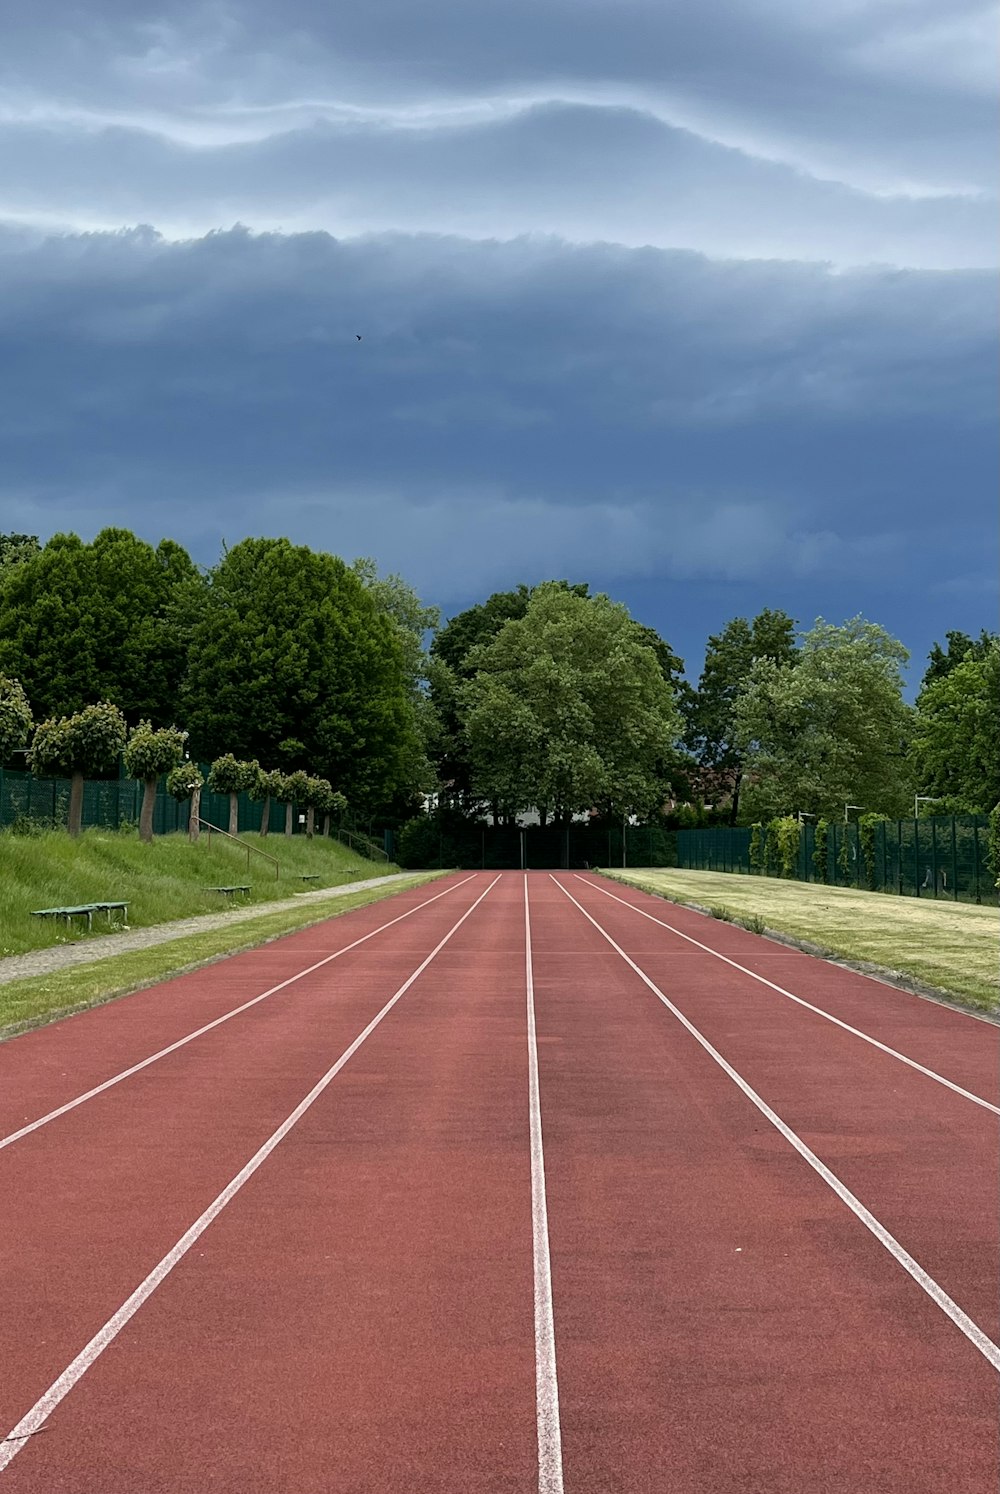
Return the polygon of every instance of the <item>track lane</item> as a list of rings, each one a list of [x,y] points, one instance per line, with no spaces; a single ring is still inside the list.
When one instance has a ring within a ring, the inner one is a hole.
[[[1000,1213],[996,1206],[996,1180],[1000,1175],[1000,1134],[993,1114],[681,941],[612,901],[591,895],[578,901],[800,1137],[823,1160],[993,1341],[1000,1339]],[[757,1146],[779,1155],[787,1144],[777,1133],[764,1131]],[[570,895],[577,896],[578,882],[560,877]],[[676,1020],[661,1007],[664,1021]]]
[[[94,1091],[131,1077],[132,1068],[143,1068],[197,1037],[210,1026],[225,1023],[293,985],[320,963],[326,963],[437,902],[476,876],[448,878],[445,886],[428,896],[425,888],[414,888],[365,908],[353,910],[214,964],[51,1023],[0,1044],[0,1151],[89,1098]]]
[[[996,1379],[993,1369],[788,1145],[759,1145],[768,1123],[555,887],[532,884],[536,996],[567,1488],[648,1494],[740,1491],[911,1494],[994,1494],[999,1470],[995,1437]]]
[[[62,1404],[50,1433],[32,1440],[1,1477],[6,1494],[82,1494],[82,1490],[241,1494],[322,1494],[398,1489],[414,1494],[537,1490],[532,1292],[532,1233],[522,880],[512,876],[482,905],[345,1069]]]
[[[753,934],[735,925],[708,917],[615,880],[576,874],[569,880],[595,889],[608,905],[614,901],[640,911],[631,916],[657,922],[682,945],[686,935],[763,979],[785,988],[884,1044],[896,1049],[995,1106],[1000,1106],[1000,1030],[996,1025],[961,1010],[923,999],[880,981]]]
[[[0,1302],[0,1424],[12,1425],[24,1410],[26,1387],[36,1396],[117,1307],[126,1293],[156,1263],[410,973],[494,880],[486,877],[299,983],[294,1001],[264,1002],[250,1017],[226,1024],[0,1154]],[[225,963],[200,974],[217,978]]]

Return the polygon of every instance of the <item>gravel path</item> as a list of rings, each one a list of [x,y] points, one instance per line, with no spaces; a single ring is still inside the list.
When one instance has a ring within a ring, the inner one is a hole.
[[[88,963],[120,953],[161,944],[186,935],[248,921],[271,912],[286,909],[293,905],[334,900],[357,891],[405,880],[410,874],[399,873],[339,885],[335,887],[297,893],[294,897],[254,904],[213,914],[195,916],[151,927],[134,929],[0,959],[0,984],[31,976],[45,974],[71,966]]]

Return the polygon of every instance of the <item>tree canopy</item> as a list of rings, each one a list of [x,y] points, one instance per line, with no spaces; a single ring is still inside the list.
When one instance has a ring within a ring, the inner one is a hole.
[[[941,798],[940,811],[988,813],[1000,800],[1000,642],[992,639],[982,649],[973,644],[947,671],[929,671],[930,678],[919,695],[914,719],[913,760],[919,792]]]
[[[702,796],[712,801],[728,796],[730,800],[730,824],[738,820],[745,754],[737,739],[736,704],[756,661],[762,659],[791,668],[797,657],[794,620],[782,611],[765,609],[750,622],[741,616],[730,621],[719,635],[710,635],[697,691],[689,693],[683,700],[686,720],[685,738],[701,771],[696,777]]]
[[[229,550],[210,576],[204,611],[192,630],[185,697],[186,717],[195,753],[211,758],[226,750],[239,756],[291,765],[280,745],[294,740],[308,763],[342,790],[353,804],[378,804],[406,786],[415,753],[416,724],[398,628],[372,596],[359,576],[339,558],[293,545],[286,539],[247,539]]]
[[[104,529],[90,545],[73,534],[56,534],[44,547],[0,571],[0,668],[19,677],[37,716],[52,716],[75,712],[100,699],[111,701],[133,722],[142,717],[164,725],[176,717],[185,663],[185,639],[171,621],[180,590],[198,587],[198,572],[184,550],[169,539],[154,548],[125,529]]]
[[[468,677],[458,692],[465,741],[468,745],[473,790],[508,817],[532,806],[561,819],[594,807],[615,813],[652,810],[660,800],[681,722],[657,653],[624,607],[603,596],[589,597],[552,582],[535,587],[522,616],[505,622],[492,640],[474,647],[463,662]]]
[[[797,661],[781,663],[768,656],[756,659],[734,708],[736,746],[745,762],[747,808],[764,818],[780,813],[801,812],[825,816],[843,814],[845,803],[888,814],[903,811],[910,790],[905,757],[912,713],[902,699],[902,669],[909,655],[903,645],[879,626],[857,617],[838,627],[821,619],[804,635]]]

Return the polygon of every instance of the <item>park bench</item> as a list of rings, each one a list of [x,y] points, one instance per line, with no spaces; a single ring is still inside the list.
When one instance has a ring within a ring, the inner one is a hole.
[[[252,887],[248,884],[237,884],[228,886],[217,886],[209,887],[205,889],[231,896],[237,893],[242,893],[249,894]]]
[[[298,874],[300,880],[304,882],[316,881],[320,879],[320,874]]]
[[[86,917],[88,932],[93,928],[93,913],[98,912],[106,912],[109,926],[112,921],[112,913],[120,911],[126,920],[128,904],[123,901],[101,901],[80,905],[70,905],[37,910],[32,910],[32,916],[61,918],[68,924],[73,917]]]

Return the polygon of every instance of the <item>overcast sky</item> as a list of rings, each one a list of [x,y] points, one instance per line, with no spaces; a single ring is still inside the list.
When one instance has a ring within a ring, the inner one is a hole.
[[[49,534],[123,524],[154,541],[169,533],[206,564],[245,534],[277,534],[401,572],[446,614],[520,580],[587,579],[660,629],[697,675],[706,636],[735,615],[783,605],[803,623],[863,613],[903,637],[919,675],[928,646],[948,628],[997,627],[995,9],[965,0],[424,0],[151,4],[144,0],[48,0],[8,16],[0,65],[0,529]]]

